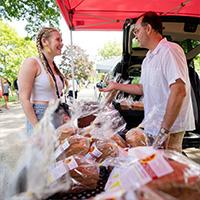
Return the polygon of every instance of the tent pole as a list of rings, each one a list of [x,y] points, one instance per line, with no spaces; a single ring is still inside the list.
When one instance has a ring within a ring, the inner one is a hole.
[[[74,71],[74,66],[73,57],[74,57],[72,49],[73,41],[72,35],[72,31],[70,28],[70,38],[71,52],[71,62],[72,70],[71,68],[72,77],[72,81],[73,95],[73,104],[75,100],[75,78],[74,73],[75,69]]]

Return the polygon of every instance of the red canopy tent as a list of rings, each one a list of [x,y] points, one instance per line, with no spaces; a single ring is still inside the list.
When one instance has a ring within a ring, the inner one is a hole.
[[[123,25],[125,18],[133,18],[138,16],[146,11],[154,11],[162,15],[170,15],[195,16],[200,16],[200,0],[122,0],[62,0],[56,0],[59,7],[64,18],[68,25],[70,30],[122,30]]]
[[[122,30],[124,22],[126,18],[132,18],[137,17],[146,11],[154,11],[162,15],[171,15],[192,16],[196,16],[200,17],[200,0],[122,0],[61,0],[56,0],[57,4],[58,5],[65,20],[70,30],[71,36],[70,34],[71,46],[72,44],[72,30],[82,30],[80,31],[89,30],[96,30],[98,31],[103,30],[118,31]],[[74,81],[74,64],[72,62],[72,76]],[[74,82],[73,83],[73,89],[74,87]]]

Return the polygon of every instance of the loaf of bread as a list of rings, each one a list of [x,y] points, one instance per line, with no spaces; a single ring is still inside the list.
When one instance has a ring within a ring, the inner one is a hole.
[[[76,128],[72,127],[67,127],[69,128],[64,128],[59,130],[58,135],[59,133],[59,140],[61,144],[65,139],[66,139],[70,137],[71,137],[71,136],[76,134]]]
[[[126,148],[127,146],[126,141],[118,134],[116,134],[112,136],[111,139],[116,142],[116,143],[119,147]]]
[[[169,164],[171,165],[174,170],[172,173],[166,175],[154,180],[147,184],[148,187],[153,190],[164,192],[177,199],[184,200],[192,199],[193,200],[198,200],[200,196],[200,176],[194,175],[192,175],[191,170],[189,173],[189,165],[181,163],[179,161],[168,159]]]
[[[127,144],[131,146],[132,147],[142,146],[146,146],[147,144],[147,140],[148,142],[147,138],[144,133],[140,128],[134,128],[130,130],[126,133],[126,140]]]
[[[81,155],[83,156],[87,154],[90,148],[91,140],[90,138],[82,136],[75,134],[77,135],[74,135],[68,138],[67,143],[68,141],[68,146],[59,157],[58,160],[67,158],[68,157],[74,155]],[[62,141],[65,142],[67,141]],[[62,142],[61,143],[62,145]]]
[[[79,192],[90,189],[94,189],[98,186],[97,185],[99,178],[99,168],[97,164],[94,161],[85,159],[84,157],[78,156],[72,156],[74,157],[69,157],[69,159],[74,159],[76,163],[73,169],[73,166],[69,171],[70,175],[72,179],[72,186],[70,192]],[[67,158],[64,162],[69,163],[69,161]]]
[[[79,128],[83,128],[88,126],[93,122],[96,117],[95,115],[91,114],[83,117],[78,118],[78,126]]]
[[[88,154],[98,162],[102,162],[103,161],[107,158],[111,157],[115,157],[118,156],[119,152],[117,144],[111,140],[106,140],[94,139],[94,140],[91,146]]]
[[[63,125],[56,129],[56,133],[59,139],[60,144],[62,142],[67,138],[71,137],[71,136],[76,134],[77,130],[78,129],[73,126],[66,124]]]

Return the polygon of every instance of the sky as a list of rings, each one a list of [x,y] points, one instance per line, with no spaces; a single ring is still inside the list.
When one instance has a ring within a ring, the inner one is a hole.
[[[110,41],[116,41],[122,44],[122,31],[73,31],[72,34],[72,38],[73,44],[80,46],[83,49],[90,55],[88,56],[95,57],[99,48],[100,50],[104,45],[106,43]],[[70,44],[70,33],[66,23],[63,18],[62,18],[60,22],[60,27],[62,34],[65,45],[66,43]]]
[[[102,48],[107,42],[112,41],[116,41],[122,44],[122,32],[120,31],[73,31],[72,34],[72,38],[73,44],[80,46],[83,50],[85,50],[91,60],[95,60],[97,56],[98,50]],[[60,29],[62,33],[63,42],[66,46],[70,44],[70,32],[64,19],[62,18],[60,21]],[[24,29],[25,25],[25,22],[21,21],[13,21],[12,23],[8,22],[12,27],[16,29],[16,30],[20,36],[26,36],[26,33]]]

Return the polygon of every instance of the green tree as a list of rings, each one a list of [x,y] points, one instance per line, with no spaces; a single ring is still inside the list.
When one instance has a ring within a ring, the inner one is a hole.
[[[199,54],[195,57],[194,62],[194,64],[195,68],[199,75],[200,77],[200,54]]]
[[[29,32],[31,37],[35,35],[40,27],[44,24],[51,25],[57,27],[58,27],[59,22],[60,12],[58,8],[55,0],[20,0],[22,1],[16,0],[1,0],[0,3],[0,18],[10,20],[10,21],[14,19],[27,21],[26,31],[27,30],[28,34]]]
[[[94,70],[93,69],[93,62],[89,61],[88,55],[85,52],[85,51],[78,46],[74,45],[64,46],[64,51],[61,58],[61,62],[60,67],[65,75],[67,77],[72,71],[72,62],[73,60],[74,68],[75,76],[76,76],[78,80],[82,81],[90,79],[93,74]]]
[[[192,40],[188,39],[189,40],[185,40],[179,44],[183,47],[183,48],[186,53],[187,53],[191,50],[199,45],[200,45],[200,41],[196,40]],[[200,75],[200,54],[199,54],[194,58],[194,63],[195,69]]]
[[[111,41],[113,42],[109,41],[111,42],[105,43],[105,44],[102,49],[101,48],[98,52],[98,55],[105,59],[106,59],[110,58],[114,56],[120,56],[122,53],[121,43],[115,42],[117,41]]]
[[[17,77],[18,71],[23,60],[27,57],[29,57],[35,55],[37,51],[34,42],[28,39],[25,39],[19,36],[15,30],[11,28],[2,21],[0,19],[0,68],[1,76],[8,78],[11,82]]]

